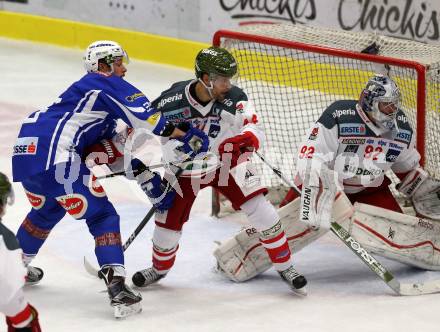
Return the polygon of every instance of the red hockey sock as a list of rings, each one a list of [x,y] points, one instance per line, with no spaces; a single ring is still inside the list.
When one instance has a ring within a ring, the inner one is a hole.
[[[153,262],[153,266],[157,271],[160,274],[165,274],[171,269],[174,264],[176,256],[176,253],[179,247],[180,246],[176,246],[176,247],[170,250],[165,251],[156,247],[153,247],[153,256],[152,260]]]
[[[277,235],[271,238],[265,239],[260,237],[260,241],[263,246],[266,250],[273,264],[274,268],[278,271],[284,271],[292,265],[291,258],[291,254],[284,231],[282,231]]]

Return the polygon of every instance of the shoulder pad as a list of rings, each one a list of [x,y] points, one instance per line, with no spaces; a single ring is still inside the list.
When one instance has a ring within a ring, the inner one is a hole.
[[[407,117],[402,110],[399,110],[396,117],[397,124],[399,129],[401,128],[410,131],[412,134],[413,130],[411,126]]]
[[[230,91],[226,94],[225,98],[221,103],[227,112],[234,114],[238,110],[243,108],[243,105],[239,103],[248,101],[248,98],[245,92],[241,89],[235,86],[233,86]]]
[[[166,105],[171,105],[176,103],[174,102],[178,102],[185,98],[185,88],[188,83],[192,81],[190,80],[186,81],[183,81],[175,83],[168,89],[162,92],[160,96],[152,102],[152,104],[155,108],[159,110],[165,106]]]

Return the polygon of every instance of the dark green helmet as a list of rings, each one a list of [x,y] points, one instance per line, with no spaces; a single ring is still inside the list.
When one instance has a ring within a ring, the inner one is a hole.
[[[4,207],[6,204],[8,200],[8,198],[12,198],[13,197],[13,193],[11,184],[8,179],[6,175],[0,172],[0,207]]]
[[[226,49],[218,47],[210,47],[201,50],[196,57],[195,62],[195,73],[197,78],[201,78],[203,73],[225,76],[226,77],[231,77],[235,75],[237,71],[237,64],[235,58]]]

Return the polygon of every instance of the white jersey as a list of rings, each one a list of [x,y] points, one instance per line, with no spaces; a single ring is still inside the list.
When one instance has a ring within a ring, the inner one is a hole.
[[[378,187],[382,182],[386,171],[390,169],[397,173],[405,173],[419,166],[420,155],[415,148],[415,137],[412,129],[404,113],[400,109],[397,115],[397,128],[390,131],[384,131],[373,124],[355,100],[341,100],[330,105],[308,132],[304,141],[300,146],[298,154],[298,175],[296,182],[300,185],[309,164],[315,169],[320,169],[323,164],[337,173],[339,184],[343,186],[345,193],[356,193],[361,191],[366,187]]]
[[[24,284],[26,272],[22,259],[22,252],[13,233],[0,222],[0,311],[9,316],[14,315],[24,308],[27,303],[24,298],[22,291],[22,288]]]
[[[171,88],[164,92],[151,104],[162,113],[166,120],[177,126],[183,123],[189,123],[205,132],[209,139],[210,152],[218,153],[218,146],[226,139],[243,133],[247,131],[252,132],[258,140],[260,147],[264,144],[265,136],[259,122],[258,117],[252,104],[243,90],[233,85],[223,101],[212,100],[206,105],[201,105],[194,97],[191,93],[191,86],[197,83],[197,80],[178,82],[173,84]],[[168,138],[162,138],[164,144]]]

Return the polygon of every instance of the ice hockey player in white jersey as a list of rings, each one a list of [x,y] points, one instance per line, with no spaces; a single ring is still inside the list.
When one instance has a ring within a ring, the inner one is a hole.
[[[11,184],[6,175],[0,172],[0,311],[6,315],[6,321],[8,328],[8,332],[20,331],[37,332],[41,331],[39,323],[37,310],[31,305],[27,301],[23,291],[24,282],[26,274],[26,270],[22,258],[22,251],[15,236],[6,226],[2,224],[1,219],[5,213],[7,204],[13,205],[13,192]]]
[[[105,140],[115,136],[116,120],[121,120],[131,127],[147,131],[156,135],[179,139],[182,143],[182,149],[189,154],[193,149],[188,143],[194,135],[193,131],[184,132],[178,129],[156,110],[144,94],[132,85],[123,79],[126,72],[124,61],[128,60],[127,54],[118,43],[111,41],[96,41],[87,48],[83,62],[88,73],[59,96],[59,100],[44,110],[33,113],[24,120],[14,147],[12,160],[14,181],[21,182],[32,208],[17,232],[17,237],[23,250],[26,266],[35,257],[54,226],[68,213],[75,219],[85,219],[90,232],[95,240],[95,253],[107,286],[111,304],[115,309],[115,316],[124,316],[141,310],[140,304],[141,296],[133,292],[125,283],[124,259],[119,224],[119,216],[107,197],[105,191],[93,177],[87,165],[83,162],[87,147],[101,143],[102,157],[115,158],[114,146]],[[43,276],[42,269],[28,266],[27,283],[37,283]]]
[[[337,180],[352,203],[357,202],[365,203],[398,212],[403,212],[389,189],[391,182],[384,172],[392,170],[402,181],[398,189],[407,196],[412,196],[428,177],[419,165],[420,155],[415,146],[415,136],[407,117],[399,107],[401,98],[400,92],[394,81],[388,77],[380,75],[376,75],[369,80],[358,101],[354,100],[343,100],[335,102],[328,107],[306,135],[306,140],[300,145],[297,164],[299,176],[296,180],[298,185],[313,179],[311,173],[329,169],[333,170],[337,176]],[[429,212],[422,208],[418,213],[426,216]],[[293,193],[292,189],[283,204],[290,200]]]
[[[220,155],[222,166],[213,172],[199,176],[184,175],[179,178],[179,185],[182,195],[177,195],[171,207],[162,213],[156,213],[156,224],[153,237],[153,248],[152,267],[135,273],[132,278],[134,284],[139,287],[145,287],[165,277],[174,264],[184,223],[188,220],[193,203],[200,189],[210,186],[218,190],[229,199],[236,210],[241,209],[247,216],[250,222],[256,229],[260,245],[264,247],[275,269],[294,292],[305,295],[306,279],[293,268],[290,251],[288,247],[284,231],[275,208],[263,196],[268,190],[261,186],[261,180],[249,160],[253,150],[257,150],[264,142],[264,134],[258,122],[258,117],[252,104],[244,91],[230,82],[237,71],[237,64],[234,58],[226,49],[215,47],[200,50],[195,61],[196,79],[175,83],[152,103],[167,120],[182,128],[189,125],[199,128],[209,136],[210,151]]]
[[[279,212],[283,217],[290,246],[295,252],[329,231],[331,220],[336,220],[348,229],[364,247],[377,254],[422,268],[440,270],[439,241],[439,228],[433,220],[440,220],[440,183],[429,177],[419,164],[420,155],[415,148],[415,136],[406,115],[399,107],[401,95],[396,83],[387,76],[376,75],[369,80],[358,100],[342,100],[331,103],[309,131],[299,149],[295,182],[302,192],[301,198],[292,188],[282,203]],[[253,277],[268,268],[268,259],[257,255],[257,251],[251,248],[256,242],[245,230],[229,241],[225,241],[215,253],[220,266],[228,271],[227,276],[243,281]],[[398,189],[402,194],[411,199],[419,217],[404,215],[388,186],[392,183],[384,174],[391,169],[401,180]],[[234,249],[240,263],[234,261],[230,252],[232,247],[240,249]],[[235,274],[231,272],[238,264],[246,266]]]

